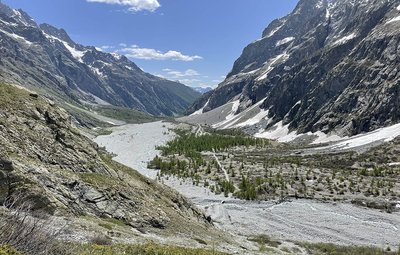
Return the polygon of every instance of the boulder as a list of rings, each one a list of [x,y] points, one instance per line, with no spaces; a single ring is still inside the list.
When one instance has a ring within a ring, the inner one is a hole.
[[[0,157],[0,170],[9,171],[15,170],[14,169],[12,161],[11,161],[7,159],[1,159]]]

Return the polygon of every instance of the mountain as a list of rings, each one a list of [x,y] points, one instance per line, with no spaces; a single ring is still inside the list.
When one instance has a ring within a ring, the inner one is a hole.
[[[202,94],[204,94],[208,92],[213,90],[213,88],[209,87],[194,87],[193,89],[198,92]]]
[[[110,235],[114,240],[123,242],[134,237],[136,242],[152,233],[159,237],[179,236],[181,241],[193,238],[207,238],[217,232],[206,219],[204,214],[176,191],[143,176],[134,170],[113,161],[111,156],[79,131],[74,125],[69,114],[52,101],[29,91],[0,83],[0,204],[3,205],[6,199],[17,198],[19,203],[29,204],[34,215],[39,214],[42,218],[46,215],[53,217],[51,228],[61,227],[69,222],[62,230],[68,240],[89,240],[99,234]],[[4,208],[2,207],[1,221],[3,225]],[[114,234],[111,228],[117,228],[118,235]]]
[[[190,107],[189,111],[192,115],[184,120],[209,124],[219,128],[243,128],[250,133],[266,138],[291,134],[295,137],[303,133],[331,136],[335,135],[348,136],[370,131],[400,122],[400,74],[399,70],[400,58],[400,6],[398,0],[301,0],[291,14],[273,21],[262,33],[262,38],[249,44],[235,63],[227,78],[211,93],[206,94]]]
[[[93,47],[88,47],[75,43],[63,29],[59,29],[47,24],[37,25],[30,16],[21,10],[14,10],[0,2],[0,79],[11,83],[15,83],[38,91],[54,98],[77,103],[85,103],[110,104],[115,106],[126,107],[142,111],[154,115],[174,116],[182,113],[200,94],[185,85],[160,78],[144,72],[132,62],[124,56],[102,52]]]

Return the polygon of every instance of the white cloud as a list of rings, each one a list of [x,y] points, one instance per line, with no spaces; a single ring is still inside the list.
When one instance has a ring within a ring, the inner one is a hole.
[[[195,85],[199,83],[200,81],[201,83],[201,80],[195,79],[181,79],[178,81],[186,85]]]
[[[208,79],[207,80],[208,76],[201,75],[199,72],[193,69],[188,69],[184,71],[179,71],[169,68],[166,68],[162,69],[162,74],[157,74],[159,77],[170,80],[174,80],[189,86],[194,87],[210,87],[215,88],[223,79],[220,78]]]
[[[105,45],[100,47],[100,48],[104,50],[109,50],[115,48],[114,46]]]
[[[193,56],[185,55],[178,51],[170,50],[166,52],[162,52],[154,49],[144,48],[140,48],[140,47],[136,45],[132,45],[131,47],[126,47],[122,49],[118,50],[118,52],[122,53],[128,57],[129,58],[149,60],[165,60],[188,61],[193,61],[199,59],[204,59],[200,56],[196,56],[198,55]]]
[[[184,77],[190,77],[197,76],[201,75],[195,70],[191,69],[189,69],[185,71],[178,71],[170,69],[163,69],[163,71],[167,73],[170,78],[171,76],[171,79],[176,79]]]
[[[186,85],[191,86],[198,86],[199,83],[204,82],[199,78],[201,78],[200,73],[197,71],[193,69],[188,69],[184,71],[179,71],[168,68],[162,69],[162,71],[165,74],[160,74],[157,76],[167,79],[171,80],[175,80]]]
[[[142,11],[149,11],[153,12],[159,8],[161,6],[158,0],[85,0],[88,2],[93,2],[111,4],[126,6],[127,6],[129,11],[135,12]]]

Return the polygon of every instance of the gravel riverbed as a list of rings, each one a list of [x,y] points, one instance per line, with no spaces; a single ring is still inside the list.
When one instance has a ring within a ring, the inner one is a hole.
[[[213,194],[203,187],[196,187],[189,181],[183,181],[170,178],[163,183],[174,188],[193,201],[193,203],[202,208],[212,217],[218,227],[241,236],[246,236],[260,234],[266,234],[280,239],[310,242],[326,242],[347,245],[372,245],[380,247],[397,247],[400,243],[400,213],[388,213],[349,204],[338,203],[338,204],[317,202],[310,200],[297,200],[280,204],[272,202],[256,202],[244,201]],[[164,144],[175,136],[167,129],[174,127],[171,123],[155,122],[151,123],[126,125],[113,128],[113,134],[105,136],[99,136],[94,140],[101,146],[105,146],[108,151],[117,155],[114,159],[119,162],[135,169],[147,177],[155,179],[158,172],[147,168],[147,162],[157,155],[156,146]]]

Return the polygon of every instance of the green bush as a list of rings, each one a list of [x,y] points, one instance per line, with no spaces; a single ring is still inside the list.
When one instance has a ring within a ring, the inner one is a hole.
[[[399,253],[387,251],[383,250],[385,249],[381,249],[374,247],[370,247],[348,246],[340,246],[333,244],[321,243],[317,243],[319,244],[301,244],[301,246],[305,247],[309,252],[310,254],[327,255],[383,255],[395,255]]]
[[[18,252],[14,249],[7,246],[0,246],[0,255],[22,255],[22,254]]]

